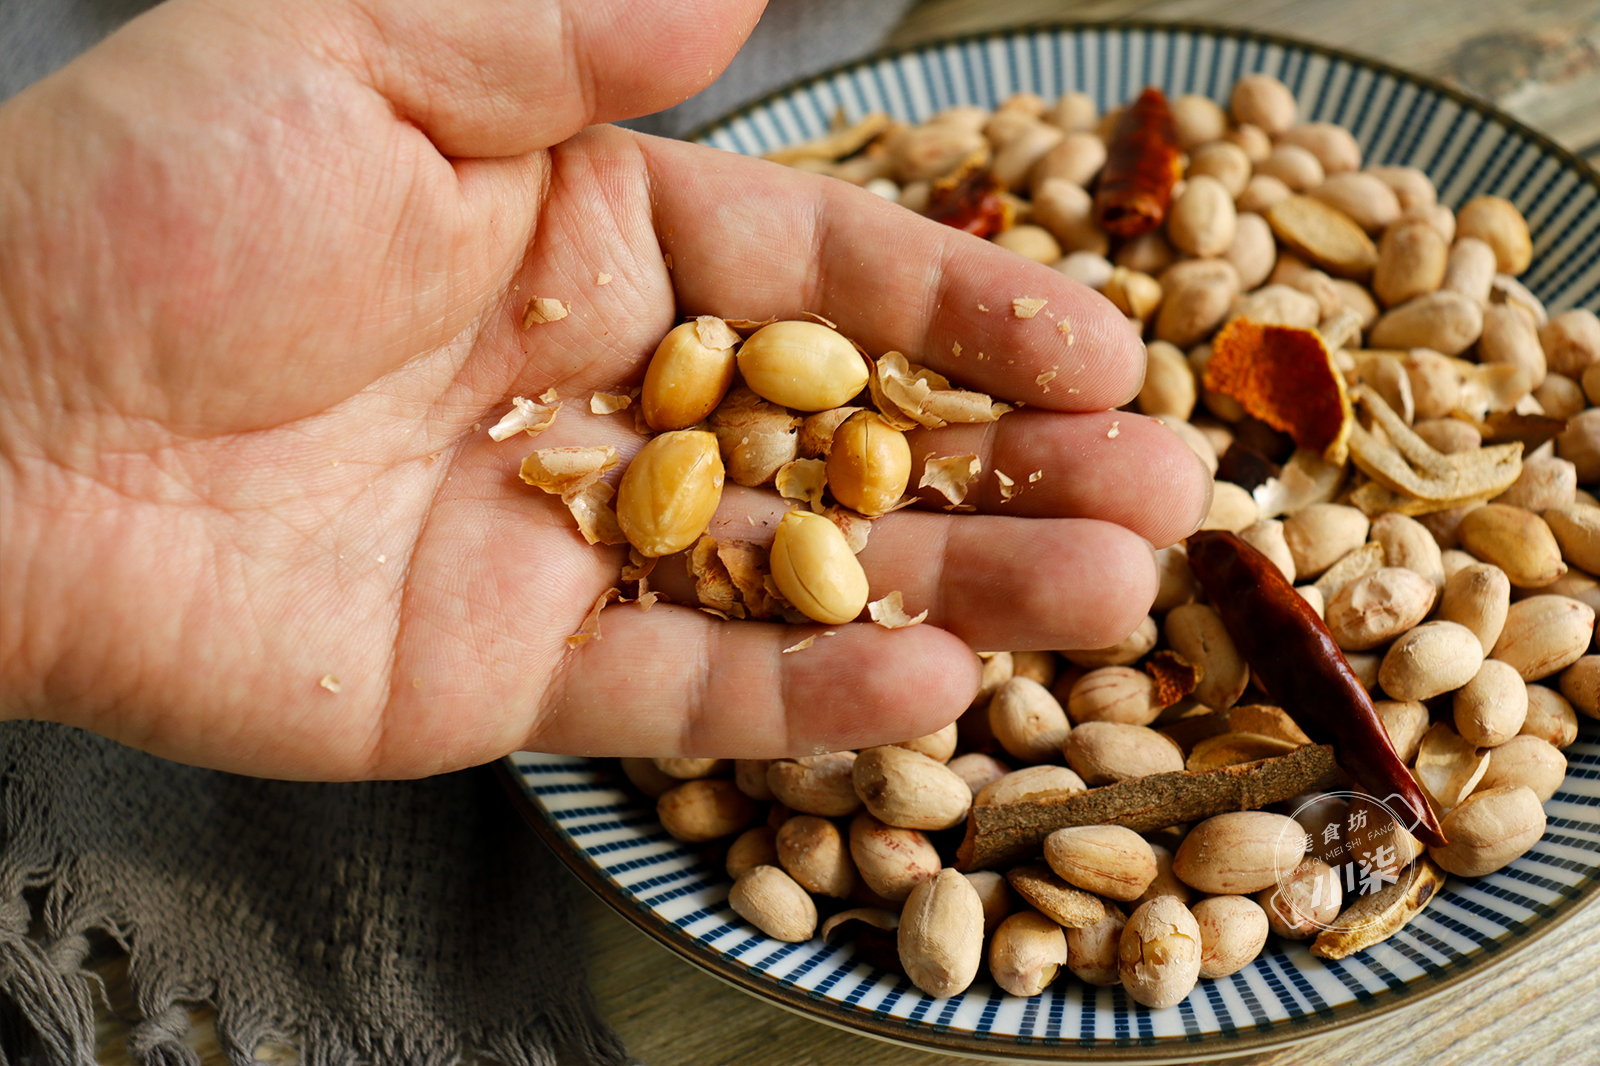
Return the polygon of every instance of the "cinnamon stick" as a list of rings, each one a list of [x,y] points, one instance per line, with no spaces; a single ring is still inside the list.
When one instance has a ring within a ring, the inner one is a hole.
[[[1329,787],[1343,778],[1329,745],[1306,745],[1286,755],[1202,772],[1177,771],[1146,776],[1080,792],[1008,804],[975,806],[970,811],[966,836],[958,850],[956,868],[963,871],[984,869],[1040,854],[1045,838],[1057,828],[1086,825],[1120,825],[1142,833],[1223,813],[1256,809],[1312,790]]]

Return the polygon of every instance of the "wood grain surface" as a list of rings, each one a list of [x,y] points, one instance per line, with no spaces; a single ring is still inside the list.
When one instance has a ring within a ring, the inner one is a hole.
[[[928,0],[914,9],[890,41],[901,46],[959,33],[1064,19],[1165,18],[1209,21],[1283,33],[1371,55],[1477,93],[1595,162],[1600,159],[1600,3],[1590,0],[1314,0]],[[1227,1060],[1243,1066],[1520,1066],[1537,1063],[1570,1066],[1600,1061],[1600,907],[1588,906],[1528,951],[1411,1009],[1277,1052]],[[615,1025],[636,1057],[651,1066],[948,1066],[985,1061],[909,1049],[844,1032],[757,1000],[678,959],[580,887],[592,983],[603,1013]],[[125,984],[125,960],[109,955],[101,965],[116,1013],[100,1011],[100,1062],[132,1065],[124,1046],[132,1010]],[[189,1041],[207,1066],[226,1066],[206,1009],[196,1009]],[[292,1048],[268,1047],[258,1059],[283,1065],[299,1061]]]

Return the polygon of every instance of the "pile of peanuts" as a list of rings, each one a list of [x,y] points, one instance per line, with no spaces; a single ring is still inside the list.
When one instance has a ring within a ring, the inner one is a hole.
[[[1326,622],[1439,817],[1450,845],[1428,850],[1372,800],[1322,795],[1144,834],[1113,825],[1056,830],[1039,861],[1006,871],[958,872],[948,866],[969,807],[1079,791],[1159,772],[1204,769],[1281,753],[1306,739],[1263,695],[1189,569],[1182,544],[1160,550],[1161,585],[1149,618],[1122,643],[1095,651],[987,653],[982,694],[962,718],[938,733],[888,746],[784,760],[622,759],[622,769],[676,839],[713,849],[733,879],[730,906],[766,934],[785,941],[877,931],[893,937],[901,969],[930,996],[964,990],[982,970],[1013,995],[1037,995],[1065,967],[1089,985],[1123,985],[1134,1000],[1156,1008],[1178,1003],[1201,977],[1226,976],[1253,961],[1270,935],[1306,940],[1333,957],[1391,934],[1417,911],[1404,909],[1354,943],[1322,940],[1366,893],[1333,872],[1357,856],[1355,835],[1405,877],[1481,876],[1512,862],[1543,836],[1545,802],[1562,783],[1579,712],[1600,719],[1600,655],[1591,654],[1600,584],[1600,499],[1578,486],[1600,484],[1600,323],[1585,309],[1551,315],[1517,279],[1533,257],[1527,224],[1509,201],[1483,195],[1452,212],[1414,167],[1365,166],[1351,134],[1327,122],[1300,123],[1293,93],[1277,79],[1253,74],[1234,85],[1228,109],[1197,95],[1171,102],[1186,166],[1163,229],[1117,244],[1093,222],[1091,193],[1114,121],[1077,93],[1053,103],[1022,93],[995,110],[955,107],[916,127],[891,125],[845,157],[790,160],[856,183],[914,210],[927,210],[933,183],[978,155],[1008,191],[1016,223],[991,239],[1105,293],[1148,339],[1147,381],[1131,407],[1172,427],[1215,472],[1241,452],[1278,476],[1246,486],[1219,479],[1205,527],[1232,530],[1268,555]],[[1506,410],[1567,420],[1564,433],[1524,455],[1517,480],[1496,497],[1370,515],[1350,501],[1365,475],[1307,455],[1203,382],[1211,335],[1235,317],[1321,331],[1347,384],[1374,392],[1432,448],[1449,456],[1479,448],[1485,415]],[[1168,648],[1203,669],[1192,695],[1163,708],[1141,661]],[[1372,246],[1305,247],[1294,220],[1326,210]]]

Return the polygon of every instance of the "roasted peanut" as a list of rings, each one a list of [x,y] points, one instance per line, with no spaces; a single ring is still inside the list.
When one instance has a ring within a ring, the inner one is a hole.
[[[1139,906],[1128,919],[1118,943],[1119,975],[1130,997],[1146,1006],[1159,1009],[1177,1004],[1194,988],[1199,976],[1202,952],[1200,930],[1192,912],[1174,897],[1160,896]]]
[[[852,820],[849,832],[850,854],[860,878],[871,891],[887,900],[896,901],[905,900],[915,885],[933,877],[942,869],[937,851],[921,831],[889,826],[862,810]]]
[[[1197,824],[1181,842],[1172,865],[1175,874],[1194,889],[1211,894],[1249,894],[1274,886],[1278,876],[1291,872],[1305,855],[1304,832],[1292,818],[1264,811],[1246,811],[1215,816]]]
[[[774,866],[763,865],[752,868],[737,880],[729,892],[729,905],[733,910],[767,935],[781,941],[797,943],[810,939],[816,930],[818,916],[815,905],[805,890],[783,871]]]
[[[1219,895],[1205,898],[1191,908],[1199,929],[1201,944],[1200,977],[1215,978],[1229,976],[1255,960],[1264,946],[1270,929],[1266,913],[1259,904],[1247,896],[1235,895]]]
[[[767,785],[777,801],[796,811],[826,817],[838,817],[854,813],[862,804],[854,789],[852,771],[857,755],[853,750],[789,760],[775,760],[767,767]]]
[[[1478,791],[1501,787],[1526,786],[1532,790],[1541,803],[1550,800],[1564,781],[1568,767],[1567,760],[1556,747],[1539,737],[1518,735],[1489,751],[1489,766],[1477,786]]]
[[[1066,964],[1068,955],[1065,931],[1053,921],[1037,912],[1026,911],[1010,915],[996,929],[988,951],[989,970],[996,984],[1012,995],[1029,996],[1038,994],[1054,980],[1061,967]]]
[[[1448,872],[1467,877],[1481,876],[1502,868],[1529,850],[1543,835],[1546,819],[1542,805],[1532,789],[1520,786],[1492,788],[1469,796],[1458,806],[1444,816],[1441,825],[1449,845],[1429,849],[1430,856]]]
[[[1045,839],[1044,850],[1046,861],[1055,873],[1070,884],[1096,894],[1124,902],[1138,899],[1158,874],[1156,857],[1150,844],[1131,830],[1118,826],[1081,826],[1056,830]]]
[[[998,690],[991,701],[988,712],[991,731],[1009,755],[1026,763],[1045,762],[1058,757],[1070,729],[1065,711],[1047,688],[1035,681],[1022,677],[1013,677]]]
[[[1183,751],[1169,738],[1147,727],[1108,722],[1088,722],[1074,728],[1068,736],[1065,751],[1067,763],[1088,785],[1095,786],[1157,773],[1184,769]]]
[[[1054,792],[1083,792],[1087,787],[1083,780],[1073,771],[1063,766],[1046,764],[1027,767],[1007,773],[985,785],[976,795],[973,805],[995,805],[1015,802]]]
[[[733,782],[725,779],[697,779],[685,782],[662,795],[656,802],[657,815],[664,829],[676,839],[690,843],[703,843],[740,832],[756,820],[757,811],[753,802],[736,788]]]
[[[1194,695],[1202,703],[1214,709],[1226,708],[1237,702],[1249,681],[1249,670],[1214,609],[1205,604],[1185,604],[1168,613],[1163,631],[1170,646],[1186,659],[1202,666],[1203,675]]]
[[[946,869],[910,890],[897,931],[900,960],[913,984],[936,999],[951,996],[967,988],[975,977],[982,960],[984,914],[976,889],[958,871]]]
[[[1519,210],[1509,201],[1501,197],[1482,195],[1468,201],[1457,213],[1457,232],[1460,237],[1476,237],[1485,241],[1494,250],[1498,271],[1515,276],[1524,272],[1531,263],[1532,245],[1527,224]]]
[[[1567,597],[1551,595],[1536,595],[1512,604],[1508,611],[1505,626],[1491,654],[1516,668],[1524,681],[1535,681],[1560,671],[1581,657],[1592,643],[1595,629],[1595,611],[1585,604]]]

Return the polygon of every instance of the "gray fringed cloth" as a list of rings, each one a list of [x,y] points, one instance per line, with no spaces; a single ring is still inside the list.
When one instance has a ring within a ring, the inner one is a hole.
[[[0,873],[0,1063],[93,1064],[95,982],[81,970],[91,931],[104,931],[124,944],[141,1017],[129,1041],[135,1057],[154,1066],[198,1065],[198,1057],[181,1042],[189,1027],[183,1002],[207,1001],[217,1006],[217,1036],[233,1062],[243,1066],[261,1041],[297,1042],[308,1066],[366,1063],[445,1064],[470,1047],[508,1066],[545,1066],[558,1044],[583,1063],[626,1063],[622,1045],[597,1016],[583,974],[569,880],[557,861],[520,820],[493,774],[483,768],[415,782],[312,784],[260,780],[166,762],[73,728],[21,721],[0,726],[0,808],[5,830]]]
[[[263,1039],[296,1043],[307,1066],[444,1066],[470,1047],[509,1066],[547,1066],[564,1045],[564,1061],[600,1065],[627,1061],[620,1042],[597,1017],[583,975],[571,899],[575,883],[527,829],[485,769],[414,782],[325,785],[264,781],[171,764],[75,730],[34,723],[0,723],[0,792],[5,834],[0,844],[0,1065],[83,1066],[94,1063],[94,979],[82,970],[92,932],[106,932],[125,946],[140,1017],[129,1050],[149,1066],[198,1066],[198,1056],[180,1041],[189,1027],[182,1003],[208,1002],[217,1009],[216,1037],[236,1066],[245,1066]],[[628,124],[655,134],[680,135],[797,77],[869,52],[911,5],[912,0],[776,0],[723,78],[679,107]],[[0,0],[0,101],[68,61],[148,5],[148,0]]]

